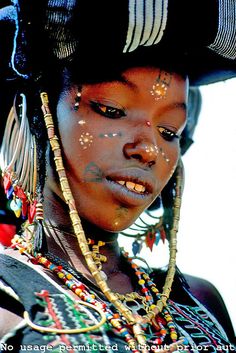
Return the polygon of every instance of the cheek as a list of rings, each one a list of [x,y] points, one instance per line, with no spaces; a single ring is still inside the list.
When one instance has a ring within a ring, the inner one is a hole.
[[[164,187],[169,180],[173,174],[175,170],[180,154],[179,140],[174,143],[166,143],[161,145],[163,146],[158,146],[159,152],[157,163],[157,168],[156,168],[158,175],[159,179],[162,183],[163,184],[162,188]]]
[[[60,136],[63,146],[64,154],[71,157],[75,155],[77,156],[76,160],[79,158],[78,153],[85,151],[91,147],[94,141],[94,136],[88,127],[87,120],[86,118],[82,118],[80,113],[74,109],[73,102],[68,99],[70,98],[65,98],[60,101],[57,108],[58,127]]]

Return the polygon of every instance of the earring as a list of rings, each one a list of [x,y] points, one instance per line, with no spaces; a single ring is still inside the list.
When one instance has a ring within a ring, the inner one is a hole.
[[[27,106],[25,94],[20,94],[20,96],[15,98],[13,107],[10,112],[7,121],[0,152],[0,167],[2,171],[4,188],[8,199],[11,200],[10,207],[17,217],[21,216],[26,221],[23,227],[27,230],[29,226],[33,223],[36,230],[32,244],[32,252],[43,252],[47,251],[46,239],[42,225],[43,217],[42,195],[35,190],[39,191],[37,173],[37,149],[35,137],[31,133],[27,116]]]
[[[75,98],[74,109],[76,111],[78,111],[81,99],[81,95],[82,87],[79,86],[78,89],[78,91]]]
[[[0,154],[0,167],[2,172],[4,188],[7,198],[11,200],[10,206],[18,218],[21,214],[25,219],[27,216],[31,224],[36,213],[34,200],[36,195],[37,173],[37,165],[36,144],[35,137],[31,135],[29,124],[27,117],[27,109],[26,98],[24,94],[20,94],[20,96],[15,98],[13,106],[8,116],[1,147]]]
[[[133,225],[124,232],[121,232],[120,234],[131,237],[136,238],[132,244],[132,251],[134,256],[136,256],[140,253],[142,249],[144,244],[152,251],[154,245],[158,245],[160,238],[164,243],[166,238],[165,231],[163,225],[163,207],[161,195],[155,200],[155,206],[145,211]]]
[[[177,233],[178,229],[179,215],[183,183],[183,165],[180,159],[178,166],[177,166],[173,175],[163,190],[161,194],[150,207],[150,208],[145,211],[133,225],[124,232],[119,233],[125,236],[131,237],[135,239],[132,245],[132,251],[135,258],[141,251],[144,243],[152,252],[154,244],[156,247],[161,239],[164,244],[166,239],[171,239],[171,233]]]

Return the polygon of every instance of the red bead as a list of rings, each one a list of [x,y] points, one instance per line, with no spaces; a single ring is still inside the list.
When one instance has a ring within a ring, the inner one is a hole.
[[[37,204],[36,199],[34,202],[29,204],[28,213],[28,219],[30,224],[32,224],[34,220],[34,218],[36,214],[36,202]]]
[[[162,343],[162,339],[160,338],[158,338],[153,341],[158,345],[160,345]]]
[[[22,216],[25,217],[27,216],[28,208],[28,201],[26,199],[22,199]]]
[[[5,193],[8,191],[11,186],[10,174],[5,174],[3,180],[3,182]]]
[[[18,186],[17,185],[14,189],[14,194],[23,201],[26,201],[27,199],[27,197],[22,188]]]
[[[80,290],[85,290],[85,287],[81,282],[78,286],[78,288],[82,289]]]
[[[76,284],[73,284],[71,288],[71,290],[75,291],[78,287]]]
[[[38,264],[38,260],[35,258],[31,258],[30,261],[32,264]]]

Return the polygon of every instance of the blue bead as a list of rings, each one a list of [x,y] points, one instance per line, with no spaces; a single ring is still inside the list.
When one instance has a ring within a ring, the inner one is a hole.
[[[132,245],[132,251],[134,256],[135,256],[140,252],[141,248],[141,244],[136,240],[135,240]]]
[[[157,246],[159,242],[161,237],[160,238],[160,234],[158,231],[156,234],[155,245]]]
[[[12,197],[14,190],[13,186],[11,186],[8,190],[6,195],[7,197],[7,199],[13,198]]]

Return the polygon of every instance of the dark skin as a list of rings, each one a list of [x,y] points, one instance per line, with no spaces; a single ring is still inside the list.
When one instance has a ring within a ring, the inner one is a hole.
[[[61,94],[57,109],[58,125],[64,153],[63,159],[70,183],[80,216],[101,229],[112,232],[120,231],[131,225],[159,194],[169,179],[177,162],[179,154],[179,137],[185,125],[186,117],[187,85],[185,80],[174,74],[165,99],[155,100],[150,92],[157,76],[159,69],[132,69],[123,75],[123,81],[83,86],[81,102],[78,111],[73,110],[78,87],[73,87],[68,91]],[[57,184],[50,169],[46,185],[45,195],[51,198],[59,215],[57,223],[64,224],[69,223],[68,216],[64,215],[65,204]],[[122,185],[119,189],[114,186],[119,181],[128,181],[145,186],[145,192],[141,194],[122,194]],[[122,206],[127,209],[122,218],[117,215],[117,210]],[[113,134],[113,137],[101,137],[102,134]],[[82,144],[80,140],[85,140],[87,135],[89,142]],[[169,132],[174,135],[170,137],[166,136]],[[50,219],[50,208],[47,212]],[[165,161],[168,156],[169,162]],[[165,156],[161,154],[162,150]],[[55,203],[55,194],[57,198]]]
[[[93,85],[84,85],[78,111],[74,110],[75,99],[78,88],[73,86],[61,94],[57,109],[58,125],[64,153],[63,159],[71,187],[79,214],[82,219],[85,233],[96,239],[112,242],[103,248],[103,252],[109,259],[109,263],[104,264],[103,269],[108,275],[120,269],[120,253],[115,233],[129,227],[160,193],[172,174],[177,162],[179,154],[179,137],[185,125],[186,119],[187,89],[187,82],[176,74],[171,75],[171,83],[165,98],[156,100],[151,93],[152,88],[159,73],[158,69],[148,69],[140,68],[125,72],[120,81]],[[45,193],[46,204],[45,209],[46,216],[58,227],[71,227],[64,201],[60,190],[54,176],[54,171],[50,168],[46,184]],[[79,250],[76,240],[72,237],[63,238],[63,243],[70,252],[70,259],[76,267],[92,279]],[[126,274],[120,273],[109,278],[109,284],[113,290],[119,290],[122,282],[122,290],[126,292],[133,289],[129,279]],[[118,182],[134,183],[137,190],[129,190]]]
[[[186,111],[188,84],[183,78],[176,74],[166,74],[170,81],[165,98],[157,99],[151,92],[160,71],[159,69],[145,68],[137,68],[124,72],[120,81],[93,85],[84,85],[78,111],[74,109],[75,98],[79,89],[74,85],[62,92],[59,99],[57,109],[58,128],[62,147],[64,164],[75,201],[86,234],[93,239],[107,241],[101,252],[107,256],[108,262],[103,264],[103,270],[108,276],[108,284],[112,290],[122,293],[130,292],[135,289],[127,271],[124,272],[117,239],[117,232],[129,227],[160,193],[170,178],[177,163],[179,155],[179,138],[186,122]],[[49,231],[48,242],[49,250],[58,256],[67,261],[91,280],[93,280],[78,246],[77,239],[70,234],[72,230],[67,208],[55,175],[54,166],[48,163],[47,178],[44,192],[45,198],[45,215],[57,229]],[[21,320],[20,315],[13,314],[1,309],[5,333]],[[192,280],[191,285],[193,289],[199,288],[199,281]],[[209,284],[207,291],[210,295],[212,289]],[[222,313],[226,313],[223,306]]]

